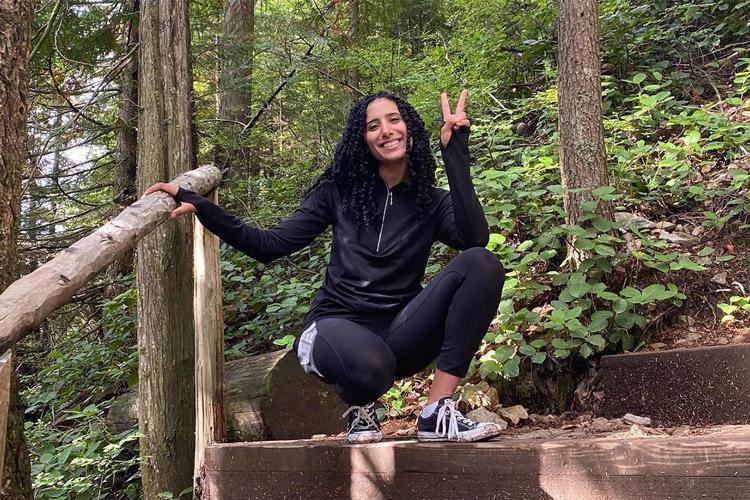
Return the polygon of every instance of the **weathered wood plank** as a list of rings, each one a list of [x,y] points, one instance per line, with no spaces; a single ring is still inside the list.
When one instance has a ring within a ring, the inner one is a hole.
[[[2,484],[2,476],[4,463],[6,436],[7,432],[8,416],[11,398],[10,389],[11,391],[11,374],[13,364],[12,359],[12,350],[9,350],[0,357],[0,484]]]
[[[596,439],[549,441],[502,440],[473,444],[417,443],[413,441],[392,441],[371,445],[352,446],[339,442],[295,441],[211,445],[206,452],[206,477],[210,498],[234,499],[245,498],[435,498],[448,495],[452,498],[548,498],[578,500],[594,499],[669,498],[750,498],[750,428],[743,426],[733,432],[677,438],[666,437],[637,439]]]
[[[111,221],[59,253],[52,259],[34,271],[11,284],[0,296],[0,353],[11,347],[43,321],[51,312],[68,302],[79,289],[98,273],[103,271],[122,254],[133,247],[135,243],[168,218],[169,214],[175,205],[173,199],[165,193],[155,193],[133,203]],[[171,182],[203,194],[217,187],[221,178],[219,170],[212,166],[204,166],[181,175]]]
[[[196,363],[195,378],[196,400],[196,419],[194,473],[194,492],[200,492],[202,486],[201,471],[205,448],[208,444],[225,442],[227,437],[226,424],[224,414],[224,322],[222,305],[221,263],[218,237],[205,230],[201,223],[195,217],[194,234],[194,307]],[[218,205],[218,193],[215,189],[208,198]]]
[[[619,417],[628,412],[649,417],[657,424],[670,425],[745,424],[750,423],[750,344],[744,344],[606,356],[602,357],[599,373],[601,378],[600,387],[603,391],[602,414],[608,417]]]
[[[529,500],[549,499],[560,500],[615,500],[652,499],[656,500],[719,499],[747,499],[750,495],[750,479],[743,477],[736,478],[716,477],[701,478],[638,476],[611,476],[605,477],[540,475],[536,476],[500,477],[491,475],[469,474],[438,475],[413,472],[394,474],[285,472],[268,474],[232,472],[221,474],[221,483],[211,481],[207,497],[228,500],[298,498],[333,499],[364,499],[368,500],[389,499],[427,499],[431,498]]]
[[[390,441],[368,446],[351,446],[341,442],[295,441],[219,444],[208,447],[206,455],[206,465],[209,470],[272,472],[325,471],[394,473],[406,470],[433,473],[470,472],[479,474],[508,475],[528,474],[537,475],[541,471],[563,475],[580,473],[579,467],[585,467],[587,473],[619,475],[648,475],[656,473],[673,476],[750,476],[750,429],[743,433],[671,438],[656,437],[641,439],[596,439],[529,442],[514,440],[454,444],[420,443],[412,440]]]

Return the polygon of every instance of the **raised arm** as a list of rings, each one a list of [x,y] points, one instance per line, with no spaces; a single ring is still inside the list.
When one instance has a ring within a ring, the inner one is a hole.
[[[467,92],[464,88],[458,102],[455,113],[451,112],[446,93],[442,94],[442,104],[444,123],[441,133],[440,147],[450,188],[450,195],[441,200],[438,209],[439,224],[438,235],[439,240],[453,247],[461,250],[477,246],[486,246],[489,239],[489,230],[481,204],[475,192],[470,173],[468,140],[470,123],[464,111]]]

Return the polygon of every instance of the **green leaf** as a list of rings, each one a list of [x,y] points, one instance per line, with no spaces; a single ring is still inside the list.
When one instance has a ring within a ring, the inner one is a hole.
[[[515,355],[515,348],[512,346],[504,345],[498,347],[495,351],[494,357],[497,362],[502,364],[503,363]]]
[[[628,302],[622,299],[619,299],[614,302],[614,311],[619,314],[625,312],[628,308]]]
[[[532,363],[536,364],[540,364],[544,362],[545,361],[547,356],[546,353],[542,352],[537,352],[531,357]]]
[[[621,300],[620,298],[617,294],[610,292],[607,291],[597,292],[597,296],[601,298],[606,300],[613,301]]]
[[[535,348],[528,344],[522,344],[519,348],[519,352],[522,354],[529,356],[533,355],[537,352]]]
[[[570,354],[570,350],[566,349],[556,349],[554,352],[554,356],[560,359],[563,359],[567,358]]]
[[[584,238],[576,238],[574,242],[574,247],[578,249],[586,251],[591,250],[595,247],[595,243],[591,240]]]
[[[630,81],[635,84],[639,84],[643,82],[647,77],[644,73],[637,73]]]
[[[582,307],[575,307],[575,308],[568,310],[565,315],[566,321],[569,320],[574,319],[579,317],[583,310]]]
[[[538,338],[533,340],[530,342],[530,345],[538,349],[546,346],[548,342],[546,339],[542,338]]]
[[[591,289],[591,285],[585,283],[580,283],[572,284],[568,290],[571,296],[575,298],[579,298],[583,296],[588,293]]]
[[[514,378],[518,376],[520,372],[520,358],[514,357],[506,362],[503,367],[503,371],[504,375],[508,378]]]
[[[617,253],[615,251],[612,247],[605,245],[600,244],[596,245],[594,250],[598,255],[607,256],[613,256]]]
[[[583,344],[579,349],[579,353],[583,358],[587,358],[593,354],[593,350],[590,348],[588,344]]]
[[[551,344],[552,346],[557,349],[566,349],[569,347],[568,342],[563,339],[559,338],[553,338]]]
[[[627,330],[633,327],[635,323],[635,316],[631,313],[622,313],[617,315],[616,319],[616,323],[623,328]]]
[[[679,258],[678,262],[674,262],[670,264],[670,270],[678,270],[685,269],[693,271],[702,271],[707,269],[705,267],[686,258]]]
[[[602,197],[603,195],[607,195],[611,194],[615,192],[615,188],[612,186],[601,186],[594,188],[592,191],[593,194],[599,197]]]
[[[604,318],[599,317],[599,318],[591,320],[587,328],[589,332],[598,332],[603,330],[609,325],[609,320]]]
[[[593,335],[587,338],[587,342],[597,347],[602,348],[605,346],[606,342],[602,335]]]

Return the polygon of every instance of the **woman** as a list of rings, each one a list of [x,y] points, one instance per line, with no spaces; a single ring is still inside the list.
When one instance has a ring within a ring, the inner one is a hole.
[[[496,257],[484,248],[488,240],[488,227],[470,178],[468,139],[470,122],[463,111],[468,91],[463,90],[453,114],[446,94],[441,95],[444,123],[440,133],[441,150],[451,192],[435,188],[435,163],[424,122],[408,103],[392,93],[382,92],[363,98],[354,105],[330,166],[317,180],[298,209],[276,227],[264,230],[249,226],[201,196],[170,184],[159,183],[146,190],[146,195],[158,190],[168,192],[180,204],[171,217],[194,212],[203,225],[230,245],[264,263],[302,249],[332,224],[333,242],[325,280],[303,322],[303,332],[293,346],[304,370],[335,386],[341,398],[349,404],[348,442],[372,442],[382,440],[382,432],[372,404],[398,380],[424,369],[437,357],[437,367],[427,400],[418,420],[418,439],[424,441],[476,441],[496,436],[502,430],[495,424],[474,422],[461,414],[451,399],[498,308],[505,273]],[[420,287],[431,247],[436,239],[462,251],[424,289]]]

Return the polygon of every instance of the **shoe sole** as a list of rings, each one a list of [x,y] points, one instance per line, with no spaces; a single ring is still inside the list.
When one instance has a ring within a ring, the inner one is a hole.
[[[494,438],[502,433],[502,428],[495,426],[487,426],[471,431],[466,431],[461,433],[453,439],[450,439],[446,436],[441,436],[434,432],[418,431],[417,438],[419,442],[475,442]]]
[[[383,437],[382,432],[361,432],[363,433],[351,434],[347,435],[347,441],[351,444],[357,444],[378,442],[382,441]]]

